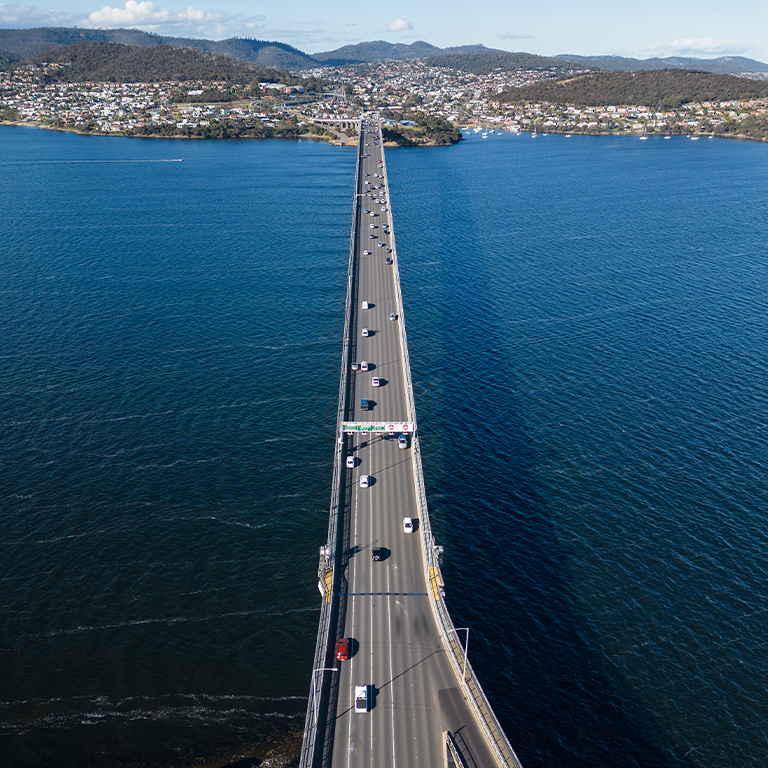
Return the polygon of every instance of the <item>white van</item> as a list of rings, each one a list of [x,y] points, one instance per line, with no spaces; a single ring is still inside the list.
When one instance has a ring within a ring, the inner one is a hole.
[[[369,305],[368,301],[362,301],[362,309],[365,310],[369,309]]]
[[[370,686],[366,685],[355,686],[355,713],[367,713],[369,710],[369,705],[370,693],[369,695]]]

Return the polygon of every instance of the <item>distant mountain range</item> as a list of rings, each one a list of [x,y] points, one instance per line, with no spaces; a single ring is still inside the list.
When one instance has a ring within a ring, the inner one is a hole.
[[[0,64],[6,65],[80,42],[89,41],[108,42],[141,47],[166,46],[197,49],[208,52],[226,55],[236,59],[280,70],[297,70],[321,65],[316,60],[289,45],[276,42],[235,38],[221,41],[163,36],[130,29],[95,30],[74,28],[36,28],[20,30],[0,29]]]
[[[453,47],[442,49],[422,41],[417,41],[411,44],[395,44],[384,41],[373,41],[344,46],[334,51],[318,53],[311,55],[314,60],[328,66],[339,66],[358,63],[371,63],[386,60],[409,60],[449,54],[466,54],[493,51],[497,50],[488,48],[481,44]]]
[[[292,46],[278,42],[236,38],[219,41],[163,36],[132,29],[91,29],[42,27],[31,29],[0,29],[0,67],[83,41],[96,41],[138,46],[166,46],[197,49],[280,70],[297,70],[323,66],[370,63],[386,60],[406,60],[420,58],[450,57],[450,66],[471,70],[478,66],[478,55],[504,54],[519,65],[527,57],[539,67],[563,68],[565,62],[572,62],[582,67],[626,71],[661,69],[691,69],[715,73],[768,78],[768,64],[742,57],[723,57],[708,59],[673,57],[642,60],[611,56],[596,56],[560,55],[556,57],[541,57],[528,54],[513,54],[479,45],[460,46],[442,49],[422,41],[406,44],[395,44],[383,41],[366,42],[345,46],[335,50],[308,55]]]
[[[768,64],[744,57],[734,56],[725,56],[712,59],[704,59],[688,57],[673,57],[645,59],[641,60],[615,56],[581,56],[570,54],[562,54],[555,57],[563,60],[580,63],[586,66],[609,70],[629,72],[647,70],[674,69],[682,69],[703,71],[720,74],[742,75],[747,74],[760,74],[768,78]]]

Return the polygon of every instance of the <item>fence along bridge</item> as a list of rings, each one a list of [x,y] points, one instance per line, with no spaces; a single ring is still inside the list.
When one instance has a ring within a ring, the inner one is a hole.
[[[455,766],[522,768],[492,710],[465,654],[469,630],[455,629],[445,606],[439,558],[442,549],[435,545],[427,511],[386,167],[378,115],[370,114],[361,119],[357,162],[338,406],[334,471],[327,543],[321,549],[318,585],[322,596],[320,618],[300,766],[307,767],[354,768],[362,765],[389,768]],[[337,655],[337,640],[348,642]]]

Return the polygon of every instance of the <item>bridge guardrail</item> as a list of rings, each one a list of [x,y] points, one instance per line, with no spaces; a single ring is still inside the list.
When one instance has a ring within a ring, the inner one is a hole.
[[[377,120],[379,127],[379,140],[382,151],[382,167],[387,204],[390,222],[390,234],[395,282],[395,289],[399,319],[400,339],[409,416],[413,424],[412,455],[419,514],[419,520],[426,582],[430,587],[430,600],[445,647],[458,678],[462,681],[475,715],[501,766],[509,768],[523,768],[506,735],[501,727],[469,662],[464,666],[464,653],[447,609],[442,591],[443,581],[428,511],[424,484],[415,406],[412,384],[399,271],[388,179],[381,132],[381,123]]]
[[[318,724],[316,718],[320,708],[317,704],[318,689],[322,692],[325,672],[319,679],[315,671],[327,666],[326,662],[330,649],[330,625],[338,599],[338,543],[339,491],[342,480],[343,462],[343,444],[335,440],[334,466],[326,555],[321,557],[318,572],[319,583],[323,583],[328,568],[333,568],[330,601],[322,600],[321,609],[307,712],[299,768],[311,768],[316,762]],[[350,329],[352,309],[354,301],[355,249],[359,208],[360,156],[361,150],[359,146],[356,166],[353,217],[350,238],[343,344],[337,412],[336,436],[340,435],[347,407],[347,398],[350,370]]]

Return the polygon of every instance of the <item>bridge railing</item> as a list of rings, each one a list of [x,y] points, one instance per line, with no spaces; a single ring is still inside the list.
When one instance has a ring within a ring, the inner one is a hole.
[[[300,762],[300,768],[309,768],[319,762],[318,747],[318,732],[323,722],[317,715],[322,709],[322,695],[326,673],[322,669],[329,666],[329,660],[332,656],[330,630],[338,599],[338,522],[341,511],[339,507],[340,491],[344,467],[342,442],[338,438],[335,442],[333,478],[327,542],[320,560],[318,572],[318,584],[323,595],[316,645]],[[351,366],[350,350],[351,342],[350,330],[355,290],[356,244],[357,240],[360,197],[360,146],[356,166],[353,215],[350,239],[343,344],[337,410],[336,437],[342,434],[342,424],[345,419]],[[330,596],[324,591],[329,588],[325,577],[329,569],[333,570],[330,587]]]
[[[523,768],[499,723],[469,662],[465,660],[464,652],[444,601],[442,572],[440,568],[438,550],[434,542],[427,505],[414,400],[397,254],[387,171],[383,148],[383,140],[379,121],[379,139],[382,149],[382,167],[387,209],[390,221],[390,234],[395,282],[395,289],[399,319],[400,340],[409,417],[413,424],[412,457],[415,480],[426,583],[429,587],[429,599],[445,646],[457,676],[461,680],[473,711],[500,765],[510,768]]]

